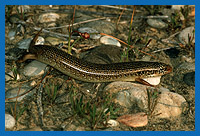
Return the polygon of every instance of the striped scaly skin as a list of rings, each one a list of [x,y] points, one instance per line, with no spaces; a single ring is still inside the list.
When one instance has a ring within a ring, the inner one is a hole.
[[[70,55],[67,53],[57,48],[45,45],[35,45],[29,53],[34,55],[33,59],[36,59],[55,68],[65,74],[76,79],[88,82],[100,82],[121,81],[135,81],[136,78],[145,78],[150,77],[161,76],[168,73],[172,71],[172,70],[171,66],[163,63],[157,62],[147,62],[143,61],[127,62],[120,63],[106,64],[98,64],[87,62]],[[32,58],[28,58],[26,59],[30,59]]]
[[[67,53],[61,50],[51,46],[43,45],[35,45],[37,38],[42,31],[42,29],[41,29],[34,38],[31,42],[29,49],[29,54],[25,55],[23,58],[18,60],[18,62],[22,62],[28,59],[35,59],[51,66],[55,68],[65,74],[79,80],[89,82],[101,82],[122,81],[135,81],[136,79],[140,79],[144,78],[161,76],[171,72],[172,71],[172,67],[171,66],[164,63],[156,62],[147,62],[143,61],[127,62],[120,63],[106,64],[98,64],[87,62],[70,55]]]

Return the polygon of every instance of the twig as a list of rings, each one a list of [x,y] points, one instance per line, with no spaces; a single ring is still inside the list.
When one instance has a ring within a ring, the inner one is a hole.
[[[168,40],[174,37],[178,34],[181,33],[179,32],[181,31],[177,32],[173,34],[167,38],[160,40],[163,42],[169,43],[168,42],[170,41]]]
[[[168,16],[164,15],[166,16],[135,16],[135,18],[139,18],[152,19],[168,19],[170,17]]]
[[[117,27],[118,25],[120,20],[123,13],[125,9],[124,7],[122,11],[123,12],[121,12],[117,22]]]
[[[48,30],[61,28],[68,27],[70,26],[71,28],[72,24],[68,25],[66,25],[58,27],[48,28],[42,30],[42,32],[46,33],[50,33],[48,34],[56,37],[60,37],[69,38],[69,35],[65,34],[63,34],[55,32],[48,31]],[[86,23],[95,21],[100,20],[106,19],[106,17],[101,17],[103,18],[97,18],[93,19],[80,22],[76,23],[73,24],[73,26]],[[34,27],[34,29],[38,31],[42,29],[38,27]],[[71,38],[76,39],[80,36],[71,36]]]
[[[123,41],[110,35],[104,33],[100,33],[100,35],[105,35],[113,38],[126,45],[126,46],[132,48],[130,49],[136,48],[134,46],[130,45]],[[156,57],[150,54],[138,49],[138,51],[139,51],[152,57],[156,59],[158,59]]]
[[[150,53],[155,53],[166,50],[177,47],[181,47],[179,46],[175,46],[173,47],[169,47],[161,49],[154,51],[153,51]]]
[[[46,33],[50,33],[48,34],[56,37],[61,37],[68,38],[69,36],[70,35],[58,33],[49,31],[45,29],[43,29],[42,32]],[[37,27],[35,27],[33,28],[38,31],[42,28]]]
[[[114,17],[114,18],[118,17],[118,14],[114,14],[113,12],[113,14],[97,12],[89,11],[79,10],[75,10],[78,12],[80,12],[84,14],[91,15],[97,15],[105,17]],[[148,18],[163,19],[167,19],[170,17],[168,16],[164,15],[166,16],[134,16],[134,18],[143,18],[147,19]],[[57,10],[49,9],[51,10],[45,10],[45,13],[51,12],[55,12],[60,13],[60,12],[63,13],[67,13],[65,12],[69,13],[73,13],[73,11],[71,10],[66,9],[61,11]],[[122,18],[131,18],[131,16],[129,15],[122,15],[121,19]],[[132,12],[132,9],[131,10]]]
[[[15,112],[14,116],[15,114],[15,118],[17,121],[17,105],[18,101],[16,100],[19,98],[16,98],[14,111]],[[20,85],[17,95],[18,96],[20,92],[21,88],[21,85]]]
[[[37,95],[37,106],[39,115],[39,119],[42,127],[43,125],[44,127],[43,114],[44,112],[42,106],[42,96],[43,88],[43,84],[45,81],[44,79],[42,83],[40,83],[40,84]]]
[[[26,94],[27,94],[37,87],[47,76],[50,72],[49,72],[44,76],[46,77],[43,77],[39,83],[29,90],[28,91],[21,94],[15,97],[10,98],[6,98],[5,101],[7,101],[13,99],[18,98]]]
[[[84,21],[72,24],[68,25],[66,25],[58,27],[46,28],[48,30],[61,28],[65,27],[69,27],[70,25],[70,28],[73,24],[73,26],[86,23],[100,20],[107,19],[106,17],[101,17],[103,18],[96,18]]]
[[[43,119],[43,113],[44,113],[42,105],[42,95],[44,86],[43,88],[43,86],[46,81],[46,77],[45,79],[46,76],[49,72],[49,67],[45,68],[45,73],[43,77],[44,77],[44,79],[40,84],[37,94],[37,104],[39,116],[40,122],[42,127],[46,126],[45,125]]]
[[[132,9],[127,8],[123,8],[115,6],[109,5],[100,5],[98,6],[110,8],[123,10],[132,11]]]

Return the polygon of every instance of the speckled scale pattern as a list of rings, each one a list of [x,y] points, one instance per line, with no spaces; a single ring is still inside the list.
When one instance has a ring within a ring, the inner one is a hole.
[[[49,46],[45,45],[35,45],[30,51],[30,53],[35,54],[36,54],[38,60],[51,66],[57,69],[63,73],[72,77],[76,79],[88,82],[99,82],[122,81],[134,81],[136,77],[137,78],[140,78],[158,76],[163,75],[169,73],[170,70],[171,72],[171,67],[168,65],[163,63],[155,62],[146,62],[142,61],[130,62],[117,63],[109,64],[96,64],[84,61],[68,54],[68,53],[54,47]]]

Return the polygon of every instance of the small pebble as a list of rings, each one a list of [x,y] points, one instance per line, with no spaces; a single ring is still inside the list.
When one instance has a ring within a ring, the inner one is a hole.
[[[31,86],[35,86],[37,84],[35,80],[31,82],[30,85]]]
[[[18,9],[19,13],[22,13],[20,12],[25,13],[30,11],[30,6],[28,5],[20,5],[19,7],[18,5]]]
[[[93,39],[98,39],[102,36],[99,34],[92,34],[95,33],[100,33],[98,31],[92,28],[86,27],[82,27],[77,30],[82,33],[86,32],[90,34],[90,38]]]
[[[21,34],[24,35],[25,31],[25,29],[23,25],[19,24],[18,23],[16,30],[17,34]]]
[[[19,49],[28,49],[31,42],[32,38],[26,38],[28,39],[24,39],[18,42],[17,44]]]
[[[100,21],[90,22],[88,23],[87,26],[96,30],[102,33],[108,34],[111,35],[113,34],[116,27],[112,22],[110,22],[103,20],[98,20]]]
[[[18,14],[14,14],[10,16],[9,21],[14,24],[14,23],[18,23],[20,20],[20,16],[19,18]]]
[[[148,119],[146,114],[142,112],[141,113],[131,114],[120,116],[121,117],[117,118],[117,122],[118,120],[119,122],[131,127],[142,127],[147,125],[148,123]]]
[[[31,89],[30,87],[20,87],[22,88],[16,87],[18,88],[14,88],[6,91],[5,95],[6,99],[9,98],[13,98],[22,94],[27,91]],[[25,97],[30,96],[32,95],[34,91],[31,91],[31,92],[17,98],[18,103],[19,102],[22,101]],[[8,101],[12,101],[14,102],[17,100],[15,99],[11,99]],[[19,95],[18,93],[19,91]]]
[[[58,25],[54,22],[50,23],[46,26],[49,27],[56,27]]]
[[[14,40],[15,38],[16,33],[16,29],[11,29],[8,34],[8,36],[10,40]]]
[[[186,73],[183,78],[183,81],[189,86],[195,86],[195,72],[188,72],[190,73]]]
[[[84,60],[89,62],[101,64],[115,63],[120,62],[121,56],[118,54],[122,54],[122,49],[116,46],[106,45],[103,45],[99,46],[95,48],[88,53],[83,57]]]
[[[119,122],[115,120],[110,119],[107,123],[109,127],[115,127],[119,125]]]
[[[172,5],[171,9],[174,10],[180,10],[182,7],[183,9],[185,5]]]
[[[195,71],[195,62],[192,63],[186,62],[183,63],[178,66],[178,69],[182,70],[180,71],[186,70],[191,71]]]
[[[193,40],[190,42],[195,43],[195,31],[194,33],[195,29],[192,25],[191,27],[188,27],[182,30],[179,35],[179,41],[183,44],[188,44],[188,35],[192,38],[193,36]]]
[[[110,127],[102,130],[98,130],[101,131],[113,131],[113,128]]]
[[[155,28],[162,29],[163,28],[167,28],[168,25],[166,23],[159,19],[148,19],[147,22],[149,25]]]
[[[18,44],[18,48],[21,49],[29,49],[30,44],[32,40],[32,38],[26,38],[28,39],[24,39],[17,43]],[[36,41],[35,45],[43,45],[45,42],[44,38],[40,36],[39,36],[37,40]]]
[[[35,76],[40,75],[44,73],[44,70],[47,65],[43,63],[36,60],[33,61],[24,67],[23,72],[24,75],[27,76]]]
[[[43,37],[39,36],[36,41],[35,44],[36,45],[44,45],[45,41]]]
[[[60,18],[59,14],[55,13],[47,13],[40,15],[38,21],[39,19],[40,24],[41,23],[54,22],[58,19]]]
[[[14,117],[9,114],[5,114],[5,128],[7,129],[11,129],[15,126],[15,122],[16,122],[14,118]]]
[[[100,42],[103,44],[108,45],[114,45],[120,47],[121,47],[121,45],[118,40],[115,39],[111,37],[107,36],[104,36],[100,38]]]
[[[51,43],[51,45],[57,45],[63,43],[64,44],[68,44],[68,40],[63,40],[59,38],[53,37],[48,37],[44,40],[47,42]],[[73,42],[72,39],[71,41]]]
[[[37,127],[26,129],[25,129],[19,131],[43,131],[40,127],[36,126]]]
[[[195,62],[195,58],[194,60],[191,56],[185,55],[187,56],[181,56],[181,61],[183,62],[187,62],[191,63]]]

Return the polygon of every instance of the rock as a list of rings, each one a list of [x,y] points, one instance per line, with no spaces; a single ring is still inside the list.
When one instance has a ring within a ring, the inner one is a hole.
[[[154,115],[158,115],[155,117],[162,118],[167,118],[171,117],[178,116],[182,113],[183,106],[186,102],[186,100],[181,95],[171,92],[167,89],[162,87],[158,88],[155,89],[155,88],[139,84],[127,82],[113,82],[105,87],[105,91],[107,91],[111,93],[115,93],[116,95],[115,102],[119,103],[119,104],[128,108],[132,108],[134,104],[142,110],[146,110],[146,112],[150,112],[148,110],[148,102],[147,89],[150,91],[154,91],[154,94],[158,94],[156,95],[152,95],[151,100],[153,97],[157,97],[153,99],[158,99],[157,100],[157,103],[153,112]],[[157,90],[156,92],[153,90]],[[160,95],[159,93],[160,91]]]
[[[179,41],[183,44],[188,44],[188,39],[189,41],[188,36],[189,34],[189,38],[190,36],[193,40],[190,42],[195,43],[195,31],[194,33],[195,29],[192,25],[191,27],[188,27],[182,30],[179,35]]]
[[[15,122],[16,122],[14,118],[14,117],[9,114],[5,114],[5,128],[7,129],[11,129],[15,126]]]
[[[24,39],[17,43],[18,44],[18,48],[21,49],[29,49],[29,46],[31,42],[32,38],[26,38],[28,39]]]
[[[22,24],[18,24],[16,30],[17,30],[17,34],[21,34],[24,35],[25,33],[25,29],[23,25]]]
[[[191,86],[195,86],[195,72],[190,72],[185,74],[184,75],[183,80],[187,85]]]
[[[183,9],[185,5],[172,5],[171,9],[174,10],[180,10],[182,7]]]
[[[131,127],[142,127],[147,125],[148,123],[148,119],[146,114],[142,112],[141,113],[131,114],[120,116],[121,117],[117,118],[117,122],[118,120],[119,122]]]
[[[16,87],[18,88],[13,88],[6,91],[5,95],[6,99],[9,98],[13,98],[22,94],[26,92],[32,88],[30,87],[20,87],[22,88]],[[32,91],[22,96],[17,98],[18,103],[19,102],[22,101],[25,97],[30,96],[34,93],[34,90],[32,90]],[[17,100],[15,99],[11,99],[8,101],[12,101],[14,102]],[[18,93],[19,91],[19,95]]]
[[[102,64],[115,63],[120,62],[121,57],[120,54],[122,54],[122,49],[116,46],[106,45],[102,45],[100,46],[99,46],[95,48],[88,53],[82,58],[86,61],[88,61],[94,63]]]
[[[113,131],[113,128],[110,127],[102,130],[97,130],[100,131]]]
[[[72,123],[70,124],[69,124],[63,128],[63,131],[86,131],[86,128],[83,126],[79,126],[75,125]]]
[[[10,40],[14,40],[15,38],[16,33],[16,29],[11,29],[8,34],[8,36]]]
[[[36,127],[27,129],[23,129],[19,131],[43,131],[40,127],[36,126]]]
[[[14,75],[12,71],[9,72],[8,75],[7,74],[5,75],[5,81],[11,80],[11,79],[14,79],[12,77],[14,77]],[[19,80],[20,78],[19,74],[17,74],[17,79],[16,80]],[[11,75],[9,76],[9,75]],[[13,76],[11,77],[11,76]]]
[[[98,20],[100,21],[90,22],[88,23],[87,26],[96,30],[99,32],[112,35],[113,34],[116,27],[112,22],[105,21],[103,20]]]
[[[38,35],[37,41],[36,39],[35,45],[44,45],[45,41],[43,37],[39,36]]]
[[[74,22],[77,23],[78,23],[90,20],[91,19],[92,19],[94,18],[89,15],[87,15],[78,11],[76,11],[75,14]],[[84,23],[83,25],[85,26]]]
[[[29,49],[30,44],[33,38],[26,38],[28,39],[24,39],[17,43],[18,44],[18,48],[21,49]],[[37,40],[36,41],[35,45],[43,45],[45,42],[44,38],[40,36],[39,36]]]
[[[64,44],[68,44],[68,40],[63,40],[59,38],[53,37],[48,37],[44,40],[47,42],[51,43],[51,45],[57,45],[63,43]],[[73,42],[72,39],[71,41]]]
[[[195,62],[192,63],[186,62],[183,63],[178,66],[179,71],[187,71],[185,70],[190,71],[195,71]]]
[[[12,15],[11,15],[9,19],[10,23],[14,24],[19,22],[20,20],[20,18],[18,14],[14,14]]]
[[[158,29],[167,28],[168,26],[166,23],[159,19],[148,19],[147,22],[151,27],[158,28]]]
[[[39,22],[41,23],[54,22],[58,19],[60,18],[59,14],[55,13],[47,13],[40,15],[38,19]]]
[[[108,45],[114,45],[120,47],[121,47],[121,45],[118,40],[115,39],[111,37],[107,36],[104,36],[100,38],[100,42],[103,44]]]
[[[30,11],[30,6],[28,5],[20,5],[19,7],[18,5],[18,9],[19,13],[22,13],[20,12],[25,13]]]
[[[167,89],[166,88],[162,88],[161,91],[161,93],[159,97],[161,97],[158,100],[158,104],[156,106],[154,111],[154,115],[159,114],[161,114],[157,116],[160,118],[168,118],[177,116],[181,115],[181,114],[187,103],[184,97],[176,93],[171,92]]]
[[[107,123],[109,127],[115,127],[119,125],[119,122],[115,120],[110,119],[110,121],[109,119]]]
[[[86,32],[90,34],[90,38],[93,39],[98,39],[102,36],[99,34],[93,34],[96,33],[100,33],[98,31],[92,28],[86,27],[82,27],[77,30],[82,33]]]
[[[24,67],[23,72],[24,75],[27,76],[35,76],[39,75],[44,74],[44,70],[47,65],[43,63],[36,60],[33,61]]]
[[[114,31],[116,27],[115,24],[112,23],[112,22],[104,20],[98,20],[90,22],[89,22],[81,25],[84,27],[87,27],[92,28],[98,31],[99,32],[108,34],[112,34]],[[76,16],[74,22],[77,22],[75,23],[80,22],[87,21],[95,18],[91,16],[89,16],[80,12],[76,12]]]
[[[181,61],[183,62],[187,62],[191,63],[195,62],[195,59],[191,57],[193,56],[184,55],[185,56],[181,56]]]

